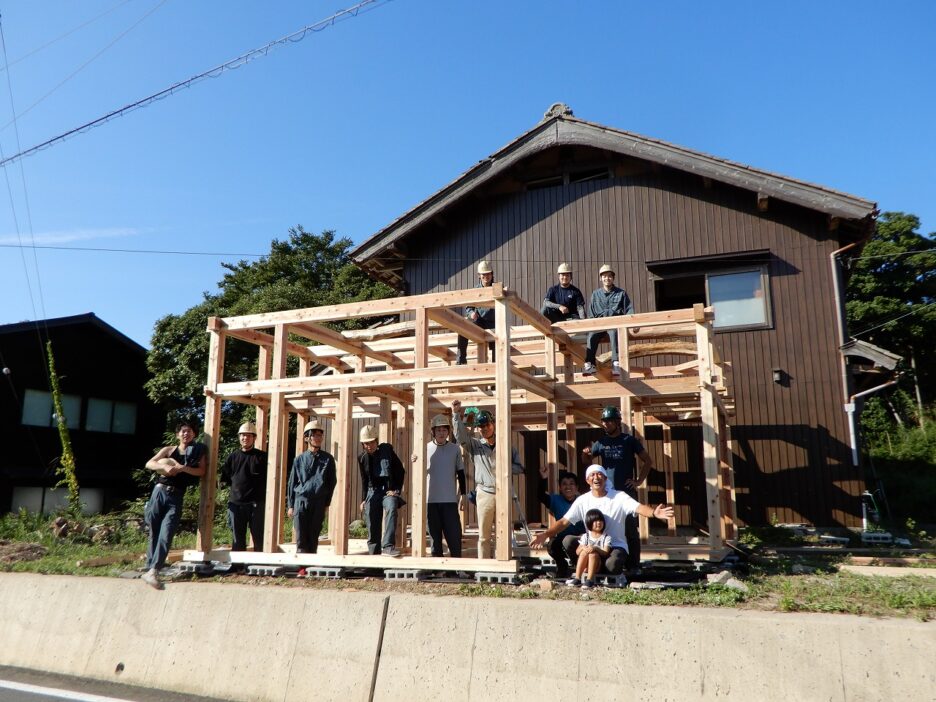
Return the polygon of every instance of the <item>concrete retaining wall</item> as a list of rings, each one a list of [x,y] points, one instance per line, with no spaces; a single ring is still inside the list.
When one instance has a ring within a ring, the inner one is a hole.
[[[619,697],[666,700],[931,700],[936,699],[936,624],[904,620],[877,620],[840,615],[807,615],[682,608],[623,607],[587,603],[432,597],[198,583],[172,584],[159,593],[134,580],[0,574],[0,664],[175,690],[233,700],[369,700],[394,700],[592,700]]]

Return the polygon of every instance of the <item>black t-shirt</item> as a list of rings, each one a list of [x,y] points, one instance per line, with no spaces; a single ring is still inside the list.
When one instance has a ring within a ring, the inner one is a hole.
[[[643,452],[643,448],[639,441],[630,434],[622,433],[614,437],[606,435],[594,442],[591,449],[593,457],[601,457],[601,462],[608,475],[608,482],[617,490],[625,490],[625,480],[634,478],[635,456]]]
[[[181,464],[190,467],[197,467],[203,455],[207,455],[207,448],[205,444],[195,442],[189,445],[184,455],[180,453],[178,447],[174,448],[169,457]],[[171,476],[164,476],[160,475],[157,479],[157,483],[164,484],[183,491],[190,486],[198,483],[199,478],[184,472]]]
[[[559,283],[549,288],[544,300],[567,307],[570,315],[578,315],[578,307],[582,307],[584,312],[585,302],[582,292],[576,287],[570,284],[568,288],[563,288]]]

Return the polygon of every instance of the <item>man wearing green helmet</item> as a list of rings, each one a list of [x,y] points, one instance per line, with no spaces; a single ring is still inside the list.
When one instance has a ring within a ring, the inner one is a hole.
[[[623,430],[621,414],[618,407],[609,404],[602,412],[601,419],[605,435],[594,442],[592,446],[583,450],[584,455],[591,458],[593,464],[602,465],[607,472],[609,486],[615,490],[624,492],[633,498],[637,499],[637,487],[645,481],[653,466],[652,459],[637,439]],[[628,547],[628,556],[626,566],[630,571],[639,567],[641,546],[639,532],[639,525],[636,515],[629,515],[625,522],[625,530]],[[634,475],[636,466],[635,455],[640,462],[640,469],[636,479]]]
[[[479,531],[478,558],[493,558],[494,542],[492,535],[496,515],[495,500],[496,487],[495,480],[495,447],[496,443],[494,418],[490,412],[483,410],[476,415],[475,422],[481,435],[481,439],[470,437],[462,416],[461,403],[457,400],[452,403],[454,431],[457,442],[469,451],[474,469]],[[512,474],[523,474],[523,469],[517,449],[512,446]]]

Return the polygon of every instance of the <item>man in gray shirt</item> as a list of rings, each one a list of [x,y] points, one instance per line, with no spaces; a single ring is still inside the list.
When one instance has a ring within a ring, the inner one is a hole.
[[[592,292],[590,303],[590,316],[594,318],[633,314],[634,310],[630,299],[624,290],[615,286],[615,273],[610,265],[605,264],[600,269],[601,286]],[[586,362],[583,371],[585,375],[593,375],[597,369],[595,364],[598,345],[606,338],[610,339],[612,358],[612,373],[615,377],[620,375],[617,329],[609,331],[597,331],[589,333],[587,340]]]
[[[479,531],[478,556],[482,558],[493,558],[494,542],[492,535],[496,517],[495,498],[496,487],[495,478],[495,451],[496,443],[494,417],[486,409],[477,414],[476,423],[481,435],[481,439],[471,437],[463,421],[460,401],[456,400],[452,403],[454,429],[457,442],[468,450],[474,469]],[[512,474],[523,474],[523,468],[516,448],[512,448]],[[506,489],[513,489],[509,484]]]
[[[432,543],[431,554],[434,558],[443,556],[442,540],[443,535],[448,546],[450,555],[456,559],[462,556],[462,538],[461,527],[458,511],[466,491],[466,480],[461,448],[455,443],[450,441],[451,433],[450,421],[447,416],[440,414],[433,417],[431,424],[432,439],[427,446],[427,514],[428,528]]]

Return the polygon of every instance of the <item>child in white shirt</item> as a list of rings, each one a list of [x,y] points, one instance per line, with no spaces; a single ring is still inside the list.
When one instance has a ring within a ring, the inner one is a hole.
[[[584,521],[587,529],[586,533],[581,535],[577,549],[578,559],[575,577],[568,580],[566,584],[570,586],[577,586],[581,585],[584,590],[594,587],[594,578],[600,571],[605,560],[610,555],[612,542],[611,536],[605,533],[605,516],[599,509],[591,509],[586,512]],[[585,575],[584,583],[581,579]]]

